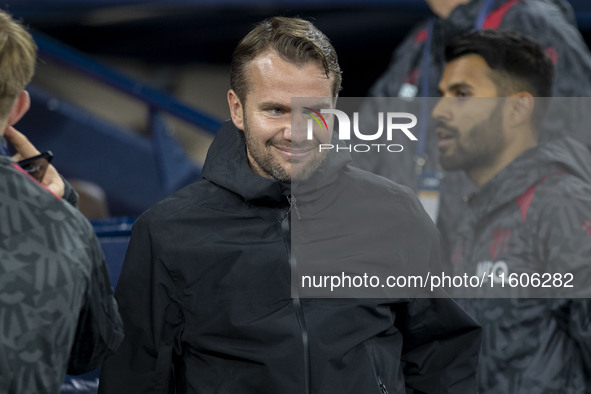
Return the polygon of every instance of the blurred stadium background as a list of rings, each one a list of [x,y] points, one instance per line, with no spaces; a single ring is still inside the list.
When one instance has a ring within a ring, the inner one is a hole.
[[[386,68],[393,51],[410,27],[431,13],[423,0],[253,0],[5,0],[4,9],[21,19],[33,30],[40,48],[40,58],[36,76],[31,88],[34,99],[33,110],[18,126],[42,149],[51,149],[56,156],[55,163],[83,194],[90,197],[81,208],[92,219],[114,216],[135,216],[174,190],[198,177],[199,169],[219,122],[228,117],[225,95],[229,84],[228,72],[231,53],[238,40],[258,21],[272,15],[300,16],[313,19],[318,27],[330,37],[339,55],[344,74],[343,97],[364,96],[370,86]],[[587,0],[571,0],[579,26],[586,39],[591,39],[591,3]],[[101,205],[91,198],[106,199],[106,204]]]
[[[229,84],[229,63],[233,49],[239,40],[256,22],[273,15],[300,16],[312,20],[332,41],[338,53],[344,73],[342,97],[364,96],[371,85],[387,67],[395,48],[413,25],[431,13],[423,0],[150,0],[4,0],[2,8],[24,22],[33,32],[40,49],[36,76],[29,89],[33,99],[32,111],[17,125],[42,150],[52,150],[55,156],[54,164],[77,188],[81,196],[81,210],[92,220],[106,255],[114,286],[119,273],[133,220],[144,210],[182,186],[198,179],[205,154],[219,124],[228,117],[226,94]],[[587,0],[570,0],[580,29],[588,45],[591,40],[591,2]],[[96,393],[97,376],[96,372],[79,378],[68,377],[62,393]]]

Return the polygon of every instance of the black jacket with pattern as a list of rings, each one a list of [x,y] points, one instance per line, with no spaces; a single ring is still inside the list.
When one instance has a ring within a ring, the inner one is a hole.
[[[52,194],[29,176],[6,156],[0,156],[0,393],[16,394],[59,393],[66,373],[79,374],[97,368],[105,356],[116,349],[123,337],[122,326],[110,284],[104,256],[91,225],[74,206]],[[66,195],[76,196],[68,184]]]
[[[573,140],[562,139],[532,149],[524,153],[471,196],[465,205],[463,219],[455,245],[451,245],[450,270],[457,275],[469,274],[489,278],[481,290],[466,292],[457,292],[458,296],[479,296],[473,299],[458,299],[459,303],[483,326],[483,342],[479,367],[480,393],[562,393],[588,393],[591,386],[591,303],[589,298],[591,290],[591,152]]]

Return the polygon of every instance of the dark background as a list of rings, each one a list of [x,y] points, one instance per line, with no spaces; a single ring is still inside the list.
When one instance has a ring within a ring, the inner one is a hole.
[[[313,19],[318,27],[332,40],[344,71],[344,88],[342,96],[365,96],[369,87],[386,68],[395,47],[414,24],[429,15],[430,11],[423,0],[353,0],[345,1],[325,0],[321,1],[265,0],[246,1],[234,0],[170,0],[148,1],[112,0],[9,0],[4,2],[4,9],[21,18],[32,28],[48,34],[90,55],[101,55],[129,57],[154,65],[199,62],[227,66],[233,49],[239,40],[258,21],[272,15],[299,16]],[[591,2],[587,0],[571,0],[579,27],[589,45],[591,38]]]

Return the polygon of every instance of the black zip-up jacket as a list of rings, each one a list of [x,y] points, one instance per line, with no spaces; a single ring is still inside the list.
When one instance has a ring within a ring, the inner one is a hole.
[[[255,175],[248,166],[243,133],[226,121],[210,148],[203,171],[204,180],[190,185],[146,212],[136,222],[116,292],[126,331],[125,341],[120,349],[102,368],[100,387],[101,393],[163,393],[175,386],[176,393],[303,393],[474,393],[479,336],[479,327],[450,299],[377,300],[373,299],[316,299],[291,297],[290,274],[295,263],[291,255],[291,221],[311,219],[314,190],[302,194],[295,203],[291,195],[291,186]],[[387,227],[392,231],[417,235],[413,242],[407,237],[404,244],[393,236],[390,242],[406,252],[407,264],[427,265],[438,264],[439,242],[436,231],[410,190],[348,165],[345,160],[331,156],[314,176],[322,185],[318,191],[324,202],[338,194],[339,200],[352,199],[351,189],[384,189],[390,201],[367,201],[370,206],[382,205],[384,223],[376,223],[378,228]]]
[[[591,152],[573,140],[562,139],[532,149],[524,153],[471,196],[465,205],[463,221],[455,245],[451,247],[451,270],[458,275],[494,275],[494,289],[490,289],[490,282],[476,292],[458,293],[463,296],[479,295],[479,299],[462,299],[457,301],[484,327],[479,373],[480,393],[512,394],[517,393],[588,393],[591,388],[591,300],[591,215]],[[534,280],[536,272],[540,281]]]

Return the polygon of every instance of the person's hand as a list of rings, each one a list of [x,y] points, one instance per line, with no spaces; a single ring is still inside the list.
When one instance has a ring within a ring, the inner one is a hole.
[[[4,136],[14,147],[18,153],[11,158],[15,161],[18,161],[32,157],[40,154],[40,153],[24,134],[21,133],[11,126],[6,129]],[[63,197],[65,190],[65,184],[61,177],[53,165],[49,164],[41,183],[47,187],[52,192],[59,197]]]

